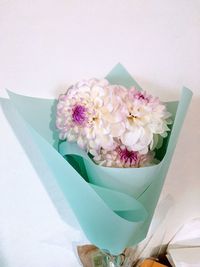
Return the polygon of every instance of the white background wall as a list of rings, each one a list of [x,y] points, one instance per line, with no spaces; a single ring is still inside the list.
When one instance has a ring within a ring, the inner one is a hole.
[[[176,150],[161,197],[161,201],[169,194],[173,204],[162,228],[158,228],[157,239],[155,234],[152,246],[158,245],[160,236],[164,235],[164,242],[168,242],[180,226],[187,220],[200,215],[200,181],[199,177],[200,121],[200,0],[170,0],[166,1],[152,0],[88,0],[84,1],[72,0],[0,0],[0,96],[7,97],[5,87],[19,93],[33,96],[54,98],[70,84],[82,78],[99,77],[104,77],[116,63],[121,62],[134,77],[143,88],[154,94],[159,95],[162,100],[173,100],[178,99],[181,87],[185,85],[193,90],[194,96]],[[82,239],[80,232],[63,223],[31,164],[15,136],[2,111],[0,109],[0,267],[33,267],[37,266],[50,267],[78,266],[71,247],[71,241]],[[69,216],[73,217],[69,209]]]

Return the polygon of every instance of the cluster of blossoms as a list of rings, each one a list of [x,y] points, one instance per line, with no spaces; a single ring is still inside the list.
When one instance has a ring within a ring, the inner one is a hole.
[[[59,139],[71,142],[77,142],[78,145],[93,156],[93,160],[98,164],[111,167],[140,167],[149,165],[154,162],[154,156],[153,149],[157,147],[159,138],[165,138],[169,130],[168,126],[171,122],[171,115],[167,110],[165,105],[161,103],[159,99],[145,93],[147,92],[139,91],[133,87],[128,89],[120,85],[112,85],[105,79],[101,80],[95,79],[81,81],[69,88],[65,94],[60,95],[57,106],[57,114],[56,125],[59,131]]]

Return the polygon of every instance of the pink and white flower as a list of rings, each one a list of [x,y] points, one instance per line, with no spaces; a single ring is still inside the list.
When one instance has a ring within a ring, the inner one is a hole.
[[[57,106],[57,118],[56,125],[60,132],[59,136],[62,140],[66,139],[69,141],[76,141],[78,145],[93,155],[97,154],[101,148],[108,149],[112,149],[116,147],[115,138],[120,136],[125,129],[125,124],[123,127],[123,118],[121,115],[121,111],[123,108],[123,103],[120,97],[119,91],[125,93],[126,89],[110,86],[107,80],[91,79],[87,81],[82,81],[69,88],[66,94],[60,96]],[[119,93],[119,97],[115,96]]]
[[[155,140],[156,140],[155,135],[159,135],[163,137],[166,137],[169,130],[168,126],[171,122],[170,118],[171,114],[167,110],[165,105],[161,103],[159,99],[147,94],[146,92],[140,92],[135,89],[134,87],[127,91],[127,94],[124,100],[127,108],[126,110],[125,119],[126,130],[125,131],[121,138],[122,143],[130,149],[134,151],[138,151],[143,154],[146,154],[150,148],[155,148],[156,145]]]
[[[154,153],[151,151],[146,154],[141,154],[137,151],[132,151],[126,148],[126,147],[122,145],[115,148],[115,149],[111,151],[107,151],[102,149],[100,154],[94,157],[93,160],[99,165],[107,167],[128,168],[135,168],[149,166],[158,162],[154,160]]]

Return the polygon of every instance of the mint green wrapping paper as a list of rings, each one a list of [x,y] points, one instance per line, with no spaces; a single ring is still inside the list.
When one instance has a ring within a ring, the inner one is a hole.
[[[165,141],[162,148],[156,152],[161,161],[157,165],[135,169],[131,168],[124,169],[120,168],[111,168],[99,166],[93,163],[86,153],[78,148],[76,144],[64,142],[60,143],[58,139],[58,135],[55,128],[55,109],[57,101],[53,100],[34,98],[15,94],[9,91],[8,92],[10,100],[1,99],[1,104],[5,112],[10,114],[10,121],[15,120],[15,127],[20,127],[21,123],[25,124],[30,143],[34,142],[37,146],[41,154],[44,158],[66,200],[70,205],[80,225],[88,239],[99,248],[108,250],[111,254],[119,254],[127,247],[135,245],[145,238],[169,167],[182,125],[193,93],[188,88],[183,88],[180,100],[179,102],[167,102],[168,110],[172,113],[174,120],[171,132],[169,136]],[[120,84],[129,87],[134,86],[141,91],[140,87],[119,63],[110,73],[106,78],[113,84]],[[175,177],[175,179],[180,179],[180,177]]]

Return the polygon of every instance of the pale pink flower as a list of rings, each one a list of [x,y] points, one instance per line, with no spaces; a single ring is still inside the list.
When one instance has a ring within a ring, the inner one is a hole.
[[[150,148],[154,148],[156,146],[155,141],[155,135],[159,135],[163,137],[166,137],[169,130],[168,126],[171,122],[170,118],[171,114],[167,110],[165,105],[161,103],[159,99],[147,94],[146,92],[141,92],[135,89],[136,88],[132,88],[128,91],[124,100],[127,108],[125,116],[125,121],[126,129],[124,133],[121,137],[121,142],[131,150],[138,151],[143,154],[146,154]]]
[[[148,166],[149,166],[159,162],[154,159],[154,153],[151,151],[146,154],[141,154],[137,151],[132,151],[126,148],[126,147],[122,145],[117,147],[114,150],[108,151],[102,149],[99,155],[98,155],[93,158],[94,162],[102,166],[108,167],[123,168],[136,168]]]
[[[79,146],[94,155],[98,153],[101,148],[110,150],[116,148],[116,143],[115,138],[120,137],[125,129],[125,125],[123,122],[123,117],[121,112],[124,104],[120,96],[120,92],[126,93],[126,89],[121,87],[116,86],[114,87],[109,84],[107,80],[91,79],[87,81],[82,81],[69,88],[66,94],[60,96],[57,105],[57,116],[56,125],[59,130],[59,136],[62,140],[66,139],[69,141],[77,142]]]

